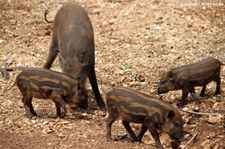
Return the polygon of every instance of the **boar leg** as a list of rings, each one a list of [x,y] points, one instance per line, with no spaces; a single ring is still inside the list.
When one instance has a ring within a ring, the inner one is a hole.
[[[182,91],[182,97],[181,102],[181,106],[184,106],[185,105],[185,101],[187,97],[190,90],[186,88],[185,87]]]
[[[152,122],[149,122],[147,126],[149,130],[155,141],[156,147],[156,148],[163,149],[164,149],[164,148],[161,143],[159,138],[159,134],[158,134],[157,130]]]
[[[143,136],[147,130],[148,128],[144,125],[143,124],[140,132],[138,136],[138,141],[141,142]]]
[[[106,127],[107,131],[106,132],[106,136],[107,140],[112,140],[111,135],[111,127],[114,121],[119,117],[118,112],[110,108],[108,110],[108,118],[106,120]]]
[[[190,92],[195,101],[196,104],[199,104],[200,103],[196,94],[194,87],[192,88],[191,88]]]
[[[57,117],[60,117],[61,115],[61,109],[59,104],[55,103],[56,109],[56,113]]]
[[[206,85],[205,84],[202,88],[200,95],[202,97],[203,97],[206,89]]]
[[[129,122],[122,120],[122,123],[129,134],[133,142],[134,141],[138,141],[138,138],[137,137],[131,128],[129,124]]]
[[[53,98],[54,103],[55,101],[56,109],[56,113],[57,117],[63,118],[66,114],[67,112],[65,102],[61,99],[63,98]],[[63,110],[62,114],[60,108],[61,106]]]
[[[46,69],[50,69],[50,68],[56,57],[58,52],[58,48],[57,41],[58,40],[54,39],[54,35],[53,34],[53,38],[51,43],[49,52],[47,60],[45,64],[44,65],[45,70]]]
[[[60,93],[62,91],[57,90],[55,91],[53,91],[50,98],[54,101],[56,108],[56,113],[57,117],[61,117],[62,119],[66,114],[67,112],[65,103]],[[63,110],[63,112],[61,115],[61,109],[60,111],[61,106]]]
[[[99,90],[97,83],[96,75],[94,69],[94,65],[91,69],[90,73],[89,74],[89,78],[92,88],[94,94],[98,105],[102,110],[105,110],[105,105],[101,96]]]
[[[217,85],[215,95],[222,93],[221,92],[220,86],[221,84],[221,79],[220,75],[217,75],[216,78],[215,83],[216,81]]]
[[[34,110],[32,103],[32,98],[33,98],[30,91],[30,86],[27,84],[26,83],[22,84],[19,83],[17,84],[23,96],[22,100],[23,102],[26,113],[26,115],[28,118],[32,118],[33,116],[37,116],[36,112]]]
[[[23,100],[23,103],[25,108],[26,114],[28,118],[32,118],[33,116],[37,116],[37,115],[33,108],[32,103],[32,96],[29,96],[25,95],[22,100]]]

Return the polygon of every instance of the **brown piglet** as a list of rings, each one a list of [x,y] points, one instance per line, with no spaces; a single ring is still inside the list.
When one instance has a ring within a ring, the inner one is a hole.
[[[218,84],[217,85],[215,95],[220,94],[221,90],[220,89],[221,80],[220,75],[220,71],[222,63],[219,60],[212,57],[208,58],[204,59],[201,61],[193,64],[175,68],[167,72],[163,73],[162,78],[161,76],[160,83],[158,89],[158,94],[166,93],[172,90],[182,90],[182,96],[181,105],[182,107],[185,103],[185,99],[187,98],[189,91],[193,97],[194,98],[196,103],[199,103],[198,97],[196,96],[195,89],[196,86],[203,86],[200,96],[204,96],[206,86],[209,82],[214,81]]]
[[[181,115],[178,110],[174,108],[170,105],[166,103],[161,100],[154,97],[137,91],[129,88],[122,87],[115,88],[106,94],[106,103],[108,111],[108,116],[106,120],[107,133],[106,134],[107,139],[112,140],[111,133],[111,127],[114,121],[120,117],[122,119],[122,123],[125,128],[133,141],[141,141],[144,134],[148,129],[153,137],[155,141],[157,148],[163,148],[159,138],[159,134],[157,130],[160,130],[167,133],[173,140],[172,145],[175,149],[178,147],[180,142],[183,137],[183,123]],[[130,122],[142,124],[141,131],[137,137],[129,125]]]
[[[32,98],[34,97],[42,99],[46,99],[48,98],[52,99],[55,104],[57,117],[63,117],[65,116],[67,111],[66,108],[66,104],[68,104],[72,107],[76,107],[87,108],[88,104],[87,99],[88,101],[87,92],[85,87],[83,84],[71,77],[62,73],[45,69],[33,68],[27,69],[27,68],[20,73],[19,73],[14,84],[10,89],[11,89],[16,83],[23,96],[22,100],[24,105],[27,117],[30,118],[37,115],[33,107],[32,102]],[[61,114],[61,107],[63,111]]]

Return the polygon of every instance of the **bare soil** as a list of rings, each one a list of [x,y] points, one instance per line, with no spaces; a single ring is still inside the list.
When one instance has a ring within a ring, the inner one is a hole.
[[[225,64],[225,0],[205,1],[199,5],[198,0],[189,1],[181,0],[115,0],[112,2],[105,0],[78,0],[76,1],[86,9],[94,27],[96,50],[96,72],[100,83],[102,79],[103,87],[109,90],[117,86],[127,86],[158,97],[169,103],[176,103],[181,97],[181,91],[172,91],[166,94],[160,96],[155,93],[158,81],[163,72],[172,68],[196,62],[201,60],[206,57],[211,56],[217,58]],[[97,106],[92,92],[89,83],[86,84],[89,91],[89,101],[90,105],[87,110],[79,111],[70,110],[64,119],[55,118],[55,107],[51,100],[34,99],[33,104],[38,116],[31,119],[26,118],[24,108],[21,100],[22,96],[17,87],[15,87],[4,94],[4,90],[10,87],[13,83],[16,76],[20,71],[10,72],[10,77],[7,81],[0,76],[1,85],[0,88],[1,93],[0,100],[0,148],[26,149],[31,148],[37,149],[42,148],[55,148],[59,149],[76,148],[154,148],[154,142],[149,132],[145,134],[142,143],[132,143],[129,138],[118,141],[107,141],[105,135],[106,131],[105,124],[105,113],[99,110]],[[44,10],[49,9],[48,19],[53,19],[57,11],[67,0],[31,0],[27,1],[17,0],[0,0],[0,67],[13,67],[17,66],[30,67],[42,67],[47,57],[48,51],[50,45],[52,32],[52,24],[49,24],[44,21]],[[185,145],[195,133],[199,133],[197,137],[187,148],[197,149],[201,148],[208,149],[225,149],[225,130],[224,126],[225,102],[225,65],[221,70],[222,74],[221,79],[222,83],[221,87],[222,91],[221,95],[214,96],[215,87],[215,83],[210,83],[207,87],[207,92],[205,97],[200,97],[201,104],[196,105],[191,96],[188,97],[188,104],[182,108],[199,112],[222,113],[218,116],[197,115],[182,113],[183,118],[185,123],[184,128],[186,132],[185,139],[182,143],[181,147]],[[113,124],[112,133],[115,136],[119,135],[121,136],[127,133],[119,120]],[[170,139],[167,134],[161,133],[160,137],[165,148],[171,148],[170,143]],[[58,60],[54,63],[53,70],[61,71]],[[132,124],[132,127],[136,133],[140,130],[140,125]],[[195,90],[200,93],[200,87]]]

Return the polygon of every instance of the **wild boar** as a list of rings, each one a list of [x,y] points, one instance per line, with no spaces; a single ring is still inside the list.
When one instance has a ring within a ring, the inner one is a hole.
[[[55,17],[53,27],[53,31],[52,40],[47,60],[45,64],[44,63],[44,68],[49,69],[58,54],[61,65],[63,72],[79,80],[84,84],[86,83],[87,77],[89,78],[93,91],[97,101],[98,106],[102,109],[105,109],[105,105],[99,91],[95,71],[95,54],[94,35],[92,25],[90,20],[86,12],[82,7],[77,4],[71,3],[67,3],[59,9]],[[45,19],[49,22],[46,17],[47,12],[45,15]]]
[[[174,141],[179,142],[183,137],[183,123],[181,115],[178,110],[166,103],[161,100],[154,97],[134,90],[129,88],[122,87],[115,88],[106,94],[106,103],[108,111],[108,116],[106,120],[106,124],[107,130],[106,136],[108,140],[111,140],[111,127],[114,121],[120,117],[122,119],[122,123],[125,128],[133,141],[141,141],[144,134],[148,129],[152,135],[155,141],[157,148],[163,148],[162,144],[161,144],[157,130],[161,130],[169,135]],[[143,124],[141,130],[137,137],[129,125],[130,122]]]
[[[196,96],[195,89],[194,87],[199,86],[203,86],[200,96],[204,96],[206,86],[209,82],[214,81],[218,84],[217,85],[215,95],[220,94],[221,90],[220,89],[221,80],[220,75],[221,64],[222,64],[219,60],[211,57],[207,58],[202,60],[202,61],[189,65],[176,68],[164,73],[160,79],[160,83],[158,88],[158,92],[159,94],[166,93],[172,90],[182,90],[182,96],[181,105],[182,107],[185,103],[185,99],[187,98],[189,91],[193,97],[194,98],[196,103],[199,103],[198,97]]]
[[[33,97],[45,99],[49,98],[52,99],[55,104],[57,117],[63,117],[65,116],[67,111],[66,108],[66,103],[74,107],[88,108],[87,96],[87,92],[85,87],[83,84],[76,80],[72,77],[62,73],[45,69],[33,68],[27,69],[29,68],[25,68],[21,73],[19,73],[17,77],[15,82],[9,90],[16,84],[20,90],[23,96],[22,100],[24,105],[27,117],[30,118],[37,115],[32,105],[32,99]],[[61,114],[61,107],[63,111]],[[9,72],[12,69],[8,69]],[[22,69],[24,68],[19,68]]]

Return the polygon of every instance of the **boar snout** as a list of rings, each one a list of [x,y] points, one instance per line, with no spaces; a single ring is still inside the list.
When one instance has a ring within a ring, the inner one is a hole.
[[[184,141],[185,138],[183,134],[182,134],[177,141],[181,142]]]
[[[159,88],[157,91],[158,94],[162,94],[163,93]]]
[[[75,104],[71,104],[69,105],[71,109],[75,109],[79,107],[79,108],[86,109],[88,108],[88,102],[82,102],[84,103]]]
[[[82,103],[81,105],[78,106],[83,109],[87,109],[88,107],[88,102],[84,102],[86,103]]]
[[[79,94],[79,100],[78,107],[82,108],[83,109],[87,109],[88,107],[88,96],[86,92],[86,89],[84,92]]]
[[[173,141],[171,143],[172,148],[175,149],[179,149],[179,147],[181,143],[184,139],[184,135],[181,135],[179,139],[178,138],[176,139],[173,138]]]
[[[158,88],[157,93],[160,94],[167,93],[169,91],[166,91],[160,88]]]
[[[178,133],[173,136],[171,136],[171,138],[179,142],[185,141],[184,140],[184,134],[182,133],[176,132]]]

